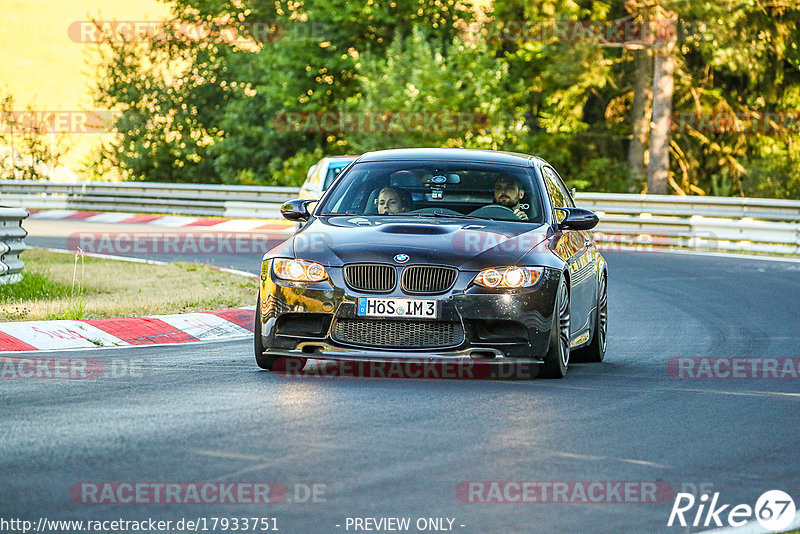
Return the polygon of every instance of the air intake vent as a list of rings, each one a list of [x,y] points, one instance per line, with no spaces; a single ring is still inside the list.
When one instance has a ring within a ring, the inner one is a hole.
[[[344,275],[345,281],[350,288],[360,291],[382,293],[387,293],[392,291],[396,285],[397,275],[395,267],[391,265],[381,264],[352,264],[344,267]]]
[[[401,287],[404,292],[410,294],[436,294],[445,292],[451,288],[455,282],[458,274],[458,270],[450,267],[432,266],[409,266],[403,272],[401,280]]]
[[[464,331],[460,324],[447,322],[421,321],[403,321],[360,319],[340,319],[335,322],[333,337],[340,342],[367,347],[398,348],[430,348],[451,347],[459,345],[464,341]]]

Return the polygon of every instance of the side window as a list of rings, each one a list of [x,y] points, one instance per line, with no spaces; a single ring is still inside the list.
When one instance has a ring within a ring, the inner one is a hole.
[[[547,169],[555,176],[557,184],[567,202],[567,207],[575,207],[574,200],[569,193],[567,188],[563,181],[556,171],[551,168]]]
[[[565,191],[562,188],[560,181],[554,171],[548,167],[542,167],[542,172],[545,184],[553,207],[570,207],[569,198]],[[554,215],[559,222],[564,218],[564,212],[556,211]]]

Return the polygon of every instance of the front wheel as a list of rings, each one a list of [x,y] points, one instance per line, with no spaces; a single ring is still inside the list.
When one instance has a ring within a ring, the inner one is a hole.
[[[570,301],[566,278],[562,276],[559,286],[556,299],[552,324],[549,350],[544,359],[541,376],[548,378],[563,378],[567,371],[570,355]]]
[[[264,350],[263,341],[261,335],[261,329],[262,325],[261,316],[261,306],[260,291],[259,294],[255,312],[254,335],[254,344],[255,358],[258,366],[263,369],[272,370],[275,363],[275,358],[264,354]]]
[[[264,354],[264,347],[262,337],[261,305],[260,292],[259,293],[256,306],[254,328],[254,349],[256,362],[259,367],[266,370],[281,372],[286,370],[286,365],[287,357],[275,356]],[[305,358],[297,358],[296,370],[302,370],[306,362]]]

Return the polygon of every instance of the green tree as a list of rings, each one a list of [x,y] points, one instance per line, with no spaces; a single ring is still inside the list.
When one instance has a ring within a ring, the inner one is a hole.
[[[357,153],[373,150],[400,147],[441,146],[479,148],[495,148],[504,137],[506,130],[503,101],[504,95],[500,87],[507,75],[507,66],[488,53],[485,43],[466,41],[457,37],[452,43],[443,44],[427,37],[422,29],[404,38],[397,36],[384,54],[369,53],[362,56],[357,63],[359,90],[347,103],[346,109],[355,113],[369,114],[394,113],[399,127],[386,132],[372,131],[347,133],[344,138],[346,150]],[[425,124],[426,117],[432,120]]]
[[[738,0],[724,3],[707,1],[686,3],[676,2],[673,7],[680,15],[678,67],[676,82],[675,114],[687,113],[710,118],[712,132],[689,128],[682,129],[673,136],[673,152],[677,166],[673,169],[678,187],[684,190],[696,189],[713,194],[800,198],[797,146],[800,139],[797,128],[771,130],[763,121],[763,112],[796,114],[800,103],[800,50],[797,45],[800,10],[795,3]],[[756,128],[741,123],[741,131],[719,129],[720,117],[730,112],[746,114],[755,110]]]
[[[218,124],[231,95],[233,79],[225,65],[233,61],[236,50],[212,38],[199,40],[170,26],[165,34],[144,38],[133,36],[99,48],[102,58],[95,96],[97,105],[120,112],[115,127],[119,136],[99,153],[99,159],[108,159],[121,168],[128,178],[138,180],[177,182],[220,182],[207,151],[223,134]]]
[[[117,124],[120,137],[102,152],[135,179],[245,183],[271,183],[270,175],[282,171],[286,161],[321,149],[326,153],[342,152],[344,145],[337,136],[276,131],[274,121],[279,112],[286,110],[313,111],[335,109],[358,90],[356,62],[361,53],[379,53],[390,45],[393,35],[408,35],[416,25],[437,29],[429,38],[449,43],[455,35],[455,23],[469,17],[469,11],[455,0],[419,0],[415,2],[358,4],[341,0],[318,1],[310,5],[286,1],[236,4],[214,0],[179,0],[172,2],[175,25],[196,24],[219,29],[208,38],[195,41],[180,32],[170,33],[170,38],[139,42],[132,40],[113,45],[104,58],[97,94],[97,103],[122,112]],[[235,27],[240,35],[255,37],[249,47],[231,43],[224,38],[226,28]],[[260,23],[272,22],[281,30],[261,39],[253,29]]]
[[[535,29],[527,40],[522,31],[505,35],[498,31],[494,33],[494,52],[508,67],[509,77],[503,86],[511,106],[507,111],[509,116],[523,118],[503,148],[539,154],[552,162],[570,185],[583,189],[627,192],[638,188],[632,173],[622,157],[625,151],[629,129],[627,107],[623,97],[630,91],[626,86],[630,81],[627,67],[631,57],[624,49],[608,47],[601,41],[579,31],[581,21],[597,21],[605,23],[629,16],[623,1],[601,2],[495,0],[492,16],[495,21],[528,21]],[[573,29],[565,37],[555,38],[555,28]]]
[[[0,178],[5,179],[44,180],[50,178],[57,167],[62,157],[66,155],[71,148],[62,134],[55,132],[54,119],[28,105],[24,110],[16,109],[16,99],[10,94],[0,96]]]

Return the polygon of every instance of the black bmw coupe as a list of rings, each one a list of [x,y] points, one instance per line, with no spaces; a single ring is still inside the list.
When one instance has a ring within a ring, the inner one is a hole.
[[[353,361],[478,361],[490,363],[523,362],[539,366],[539,376],[563,378],[571,358],[601,362],[606,352],[607,316],[607,264],[597,250],[591,231],[599,220],[593,212],[578,208],[555,169],[540,157],[504,152],[460,149],[399,149],[365,153],[346,168],[319,201],[292,200],[281,207],[284,218],[305,223],[293,237],[263,256],[255,326],[255,356],[259,367],[272,370],[281,357]]]

